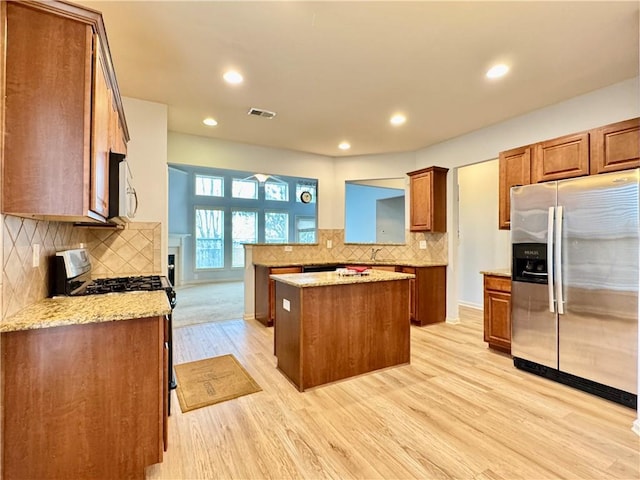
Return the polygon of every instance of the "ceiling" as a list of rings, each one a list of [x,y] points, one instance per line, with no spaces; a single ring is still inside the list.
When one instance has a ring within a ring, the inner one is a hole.
[[[304,1],[159,1],[79,1],[103,13],[115,69],[122,95],[168,105],[169,130],[245,143],[309,152],[334,157],[416,150],[632,77],[639,74],[639,3],[635,1],[498,2]],[[485,71],[497,61],[511,66],[508,75],[499,80],[486,80]],[[243,73],[245,83],[233,86],[225,83],[221,75],[231,67]],[[277,112],[274,119],[246,115],[250,106]],[[388,118],[398,111],[407,115],[407,122],[398,128],[391,125]],[[215,118],[219,125],[210,128],[201,123],[206,116]],[[346,139],[353,147],[344,153],[336,146]]]

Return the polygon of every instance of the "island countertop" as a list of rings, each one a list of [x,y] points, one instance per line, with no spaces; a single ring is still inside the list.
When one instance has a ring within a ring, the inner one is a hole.
[[[171,310],[166,293],[162,291],[138,291],[134,292],[112,293],[95,295],[73,296],[62,296],[43,299],[29,306],[0,322],[0,333],[23,330],[37,329],[71,325],[85,324],[151,317],[169,314]]]
[[[369,270],[369,275],[353,275],[343,276],[335,272],[318,272],[287,274],[274,274],[269,276],[274,280],[279,281],[297,287],[313,287],[335,285],[340,285],[375,282],[401,280],[415,278],[416,275],[378,270]]]
[[[419,267],[431,267],[448,266],[447,262],[435,261],[409,260],[378,260],[374,261],[368,260],[331,260],[309,261],[289,261],[274,260],[270,261],[253,261],[254,266],[270,267],[305,266],[340,265],[358,265],[374,267],[377,266],[396,266]]]

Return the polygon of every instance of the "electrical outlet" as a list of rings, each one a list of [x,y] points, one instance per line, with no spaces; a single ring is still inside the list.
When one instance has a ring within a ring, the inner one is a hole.
[[[293,247],[289,245],[288,245],[284,247],[284,251],[287,252],[291,252],[293,249]]]
[[[32,265],[34,268],[39,267],[40,253],[40,244],[33,244],[33,252]]]
[[[426,240],[421,240],[419,243],[419,248],[421,249],[425,249],[427,248],[427,244]]]
[[[290,311],[290,301],[288,299],[284,299],[283,297],[283,309],[287,311]]]
[[[327,240],[326,244],[327,248],[330,248],[328,249],[332,248],[332,240]]]

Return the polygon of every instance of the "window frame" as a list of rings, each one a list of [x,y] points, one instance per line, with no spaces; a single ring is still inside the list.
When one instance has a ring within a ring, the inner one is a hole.
[[[226,268],[225,248],[226,216],[226,209],[223,207],[203,205],[194,205],[193,220],[194,218],[193,231],[194,245],[193,252],[193,267],[194,273],[203,272],[210,272],[221,271]],[[197,241],[198,243],[197,230],[197,210],[222,211],[222,266],[218,267],[198,267],[198,248]]]

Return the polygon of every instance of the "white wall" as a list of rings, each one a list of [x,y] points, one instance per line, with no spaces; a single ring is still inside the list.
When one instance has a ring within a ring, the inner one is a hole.
[[[314,178],[318,178],[318,228],[333,228],[333,212],[336,207],[334,168],[333,159],[329,157],[294,151],[250,145],[174,132],[169,132],[168,141],[168,159],[170,163],[259,172],[267,174],[276,174]],[[341,207],[344,208],[344,200]]]
[[[139,206],[134,222],[162,222],[162,237],[161,258],[166,259],[168,250],[168,180],[167,157],[167,105],[123,97],[123,102],[127,123],[131,140],[128,144],[127,155],[139,201]],[[167,270],[167,261],[161,261],[162,271],[166,276]]]
[[[358,180],[388,178],[403,178],[404,189],[408,191],[409,180],[405,173],[416,170],[415,152],[406,152],[402,153],[396,153],[335,158],[335,189],[336,202],[333,215],[332,229],[344,229],[345,205],[345,181],[350,180]],[[405,225],[409,226],[409,195],[405,195]]]
[[[510,267],[510,231],[498,229],[498,193],[499,171],[498,159],[458,168],[459,213],[458,248],[459,280],[458,290],[459,304],[479,308],[483,308],[483,279],[480,271]]]

